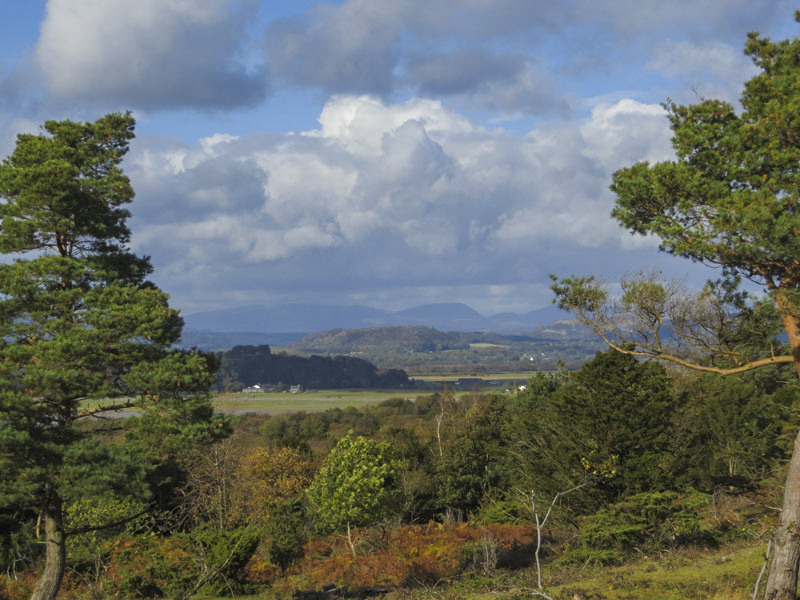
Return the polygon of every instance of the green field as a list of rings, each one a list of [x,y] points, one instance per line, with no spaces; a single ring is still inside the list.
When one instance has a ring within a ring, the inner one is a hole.
[[[336,408],[359,407],[380,402],[392,398],[414,398],[418,395],[415,391],[399,389],[401,390],[332,390],[295,393],[263,393],[255,394],[233,393],[221,394],[214,397],[213,402],[216,410],[224,412],[258,412],[262,411],[275,412],[316,411]]]
[[[279,412],[318,411],[336,408],[359,407],[380,402],[392,398],[414,398],[419,394],[406,390],[328,390],[326,391],[304,392],[295,394],[287,393],[271,393],[255,394],[233,393],[220,394],[213,397],[212,402],[216,410],[222,412]],[[90,409],[105,403],[98,400],[89,400],[81,403],[81,409]],[[124,409],[115,414],[135,414],[139,412],[135,409]]]
[[[402,398],[412,400],[421,395],[427,395],[434,392],[405,389],[394,390],[328,390],[294,393],[281,392],[248,394],[242,392],[218,394],[211,399],[216,411],[229,413],[234,412],[279,412],[322,411],[335,408],[360,407],[381,402],[391,398]],[[446,375],[439,377],[433,375],[418,379],[441,381],[457,381],[459,375]],[[89,409],[105,403],[98,400],[88,400],[81,403],[82,410]],[[505,379],[506,375],[484,375],[485,378]],[[125,409],[116,414],[136,413],[136,409]],[[456,395],[461,396],[471,392],[459,391]],[[523,373],[521,379],[529,376]]]

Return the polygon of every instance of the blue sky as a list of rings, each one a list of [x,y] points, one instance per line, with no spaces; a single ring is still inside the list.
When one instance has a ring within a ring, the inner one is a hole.
[[[34,131],[47,119],[93,120],[109,111],[132,110],[137,119],[137,137],[124,164],[137,192],[131,223],[135,251],[152,256],[155,280],[186,313],[258,303],[359,304],[396,310],[431,302],[465,302],[487,315],[505,311],[524,312],[550,304],[547,274],[598,274],[612,283],[629,270],[657,268],[697,286],[716,273],[657,253],[655,240],[631,237],[608,217],[614,201],[608,187],[612,171],[637,161],[670,159],[669,131],[660,104],[669,97],[683,103],[714,96],[736,103],[743,82],[756,72],[741,50],[749,30],[780,39],[798,34],[791,2],[779,0],[570,0],[556,3],[537,0],[392,0],[347,0],[333,2],[235,0],[4,0],[0,6],[0,157],[11,152],[16,133]]]

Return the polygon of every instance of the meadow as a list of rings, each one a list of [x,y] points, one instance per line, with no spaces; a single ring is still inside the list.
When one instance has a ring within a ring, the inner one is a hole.
[[[372,404],[376,404],[391,398],[406,398],[413,399],[408,390],[322,390],[316,391],[293,393],[283,392],[250,394],[246,393],[227,393],[215,395],[212,402],[216,410],[227,413],[256,412],[280,412],[321,411],[338,408],[361,407]]]

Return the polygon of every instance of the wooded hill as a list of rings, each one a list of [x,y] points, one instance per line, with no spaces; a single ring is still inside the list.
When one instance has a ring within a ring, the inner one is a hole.
[[[237,391],[256,384],[280,388],[296,385],[311,389],[376,388],[394,389],[411,386],[406,372],[396,369],[380,370],[372,364],[360,358],[345,356],[326,357],[318,356],[305,357],[289,355],[285,353],[273,354],[268,345],[255,346],[237,346],[228,352],[219,353],[220,365],[217,375],[216,389],[223,391]]]
[[[587,330],[574,321],[561,321],[537,329],[527,335],[506,335],[495,333],[469,332],[444,332],[428,327],[417,326],[383,327],[350,330],[338,329],[309,335],[282,348],[290,354],[331,356],[340,355],[356,355],[382,367],[406,369],[409,373],[432,372],[444,368],[451,371],[478,372],[502,368],[507,371],[539,369],[544,370],[553,369],[561,362],[569,368],[576,368],[603,347],[596,338],[590,336]]]

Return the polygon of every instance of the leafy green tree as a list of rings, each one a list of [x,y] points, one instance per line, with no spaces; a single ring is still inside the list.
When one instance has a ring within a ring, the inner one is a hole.
[[[145,279],[152,270],[147,259],[135,255],[128,249],[127,204],[133,199],[134,191],[119,165],[133,136],[134,121],[130,114],[110,114],[93,123],[46,121],[42,135],[18,135],[15,151],[0,164],[0,250],[14,259],[0,266],[0,508],[12,506],[39,516],[45,540],[45,567],[32,598],[38,600],[56,597],[64,571],[67,530],[64,525],[64,508],[87,495],[133,495],[147,498],[147,465],[132,444],[98,443],[103,434],[78,425],[81,420],[134,405],[143,412],[139,425],[163,422],[164,433],[182,432],[189,439],[198,440],[225,429],[222,422],[214,420],[207,398],[197,395],[213,384],[213,361],[200,354],[169,350],[180,334],[183,319],[169,306],[167,295]],[[166,437],[156,446],[168,454]]]
[[[634,233],[660,236],[663,251],[723,269],[723,281],[709,285],[701,295],[692,299],[677,285],[660,283],[650,276],[623,281],[623,296],[615,302],[593,278],[570,278],[554,284],[558,304],[571,310],[616,348],[623,349],[620,339],[635,344],[625,351],[672,361],[693,368],[728,375],[771,364],[792,363],[800,376],[800,168],[800,39],[775,42],[751,32],[744,49],[761,71],[744,85],[741,114],[729,103],[710,99],[690,106],[667,104],[677,159],[652,165],[642,162],[614,173],[612,189],[618,197],[612,215]],[[764,595],[769,600],[795,599],[800,556],[800,434],[787,473],[780,525],[774,536],[774,554]],[[764,287],[769,296],[763,303],[749,304],[735,286],[742,277]],[[788,337],[790,353],[783,355],[769,334],[770,314],[775,315]],[[752,353],[747,340],[763,335],[762,353]]]
[[[389,443],[369,440],[361,436],[353,437],[351,431],[338,442],[326,459],[320,471],[308,490],[309,497],[315,506],[319,526],[332,532],[346,526],[348,542],[354,555],[356,551],[352,536],[352,527],[370,525],[390,517],[399,511],[402,495],[400,484],[401,465]]]
[[[236,346],[230,350],[220,354],[220,366],[216,388],[224,390],[237,389],[237,381],[244,385],[285,383],[302,385],[307,388],[326,389],[337,389],[350,387],[369,388],[383,387],[388,388],[409,386],[408,374],[401,370],[395,369],[379,370],[374,365],[363,359],[350,356],[314,356],[308,357],[289,355],[284,352],[274,355],[268,345],[260,346]]]

